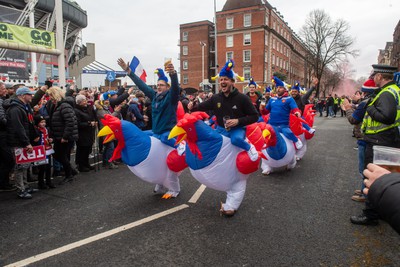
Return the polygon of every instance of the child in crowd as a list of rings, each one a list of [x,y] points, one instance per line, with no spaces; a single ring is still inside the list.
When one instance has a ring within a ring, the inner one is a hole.
[[[44,145],[46,153],[46,164],[40,165],[38,167],[38,189],[44,189],[55,188],[55,187],[51,180],[52,157],[51,155],[54,153],[51,143],[53,142],[52,138],[49,138],[48,131],[46,127],[46,121],[44,117],[39,115],[35,117],[35,123],[36,129],[40,136],[40,138],[37,145]],[[46,179],[46,184],[45,182]]]

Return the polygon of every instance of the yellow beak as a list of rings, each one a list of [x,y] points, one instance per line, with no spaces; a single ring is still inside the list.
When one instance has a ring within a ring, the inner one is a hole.
[[[186,131],[182,128],[177,126],[175,126],[170,132],[168,139],[171,139],[178,136],[176,143],[180,143],[182,140],[186,139],[187,135]]]
[[[99,137],[106,136],[106,137],[103,142],[103,143],[107,143],[115,139],[115,137],[114,133],[110,127],[108,126],[104,126],[98,133],[97,137]]]
[[[265,129],[266,130],[263,130],[262,134],[264,138],[265,140],[265,138],[269,138],[271,134],[269,130]]]

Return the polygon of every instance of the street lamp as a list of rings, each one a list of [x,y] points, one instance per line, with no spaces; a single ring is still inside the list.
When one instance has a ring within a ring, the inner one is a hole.
[[[205,72],[204,69],[204,63],[205,65],[204,58],[204,51],[206,44],[205,42],[200,41],[200,45],[202,50],[202,83],[204,87],[204,82],[205,78],[204,73]]]

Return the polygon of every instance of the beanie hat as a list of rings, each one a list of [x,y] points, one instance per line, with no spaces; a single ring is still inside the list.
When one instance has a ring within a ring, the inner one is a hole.
[[[118,93],[114,92],[116,91],[109,91],[104,93],[100,96],[100,100],[103,101],[107,100],[112,96]]]
[[[272,90],[270,86],[268,86],[265,88],[265,92],[263,93],[271,92]]]
[[[165,81],[168,85],[168,79],[165,75],[164,71],[160,68],[157,68],[155,71],[155,72],[158,76],[158,80],[156,81],[161,81],[159,80]]]
[[[40,115],[36,115],[35,117],[34,115],[34,123],[36,126],[42,121],[46,119],[44,117]]]
[[[364,92],[369,93],[373,93],[374,91],[374,90],[378,89],[378,88],[375,83],[373,79],[369,79],[365,81],[361,88],[361,91]]]
[[[293,88],[290,89],[298,91],[299,93],[301,89],[298,82],[295,82],[295,85],[291,87]]]
[[[286,90],[287,88],[285,83],[275,76],[273,76],[272,82],[274,82],[276,87],[284,87]]]

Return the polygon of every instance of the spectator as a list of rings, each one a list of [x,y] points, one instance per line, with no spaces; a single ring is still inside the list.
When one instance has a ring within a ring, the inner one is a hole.
[[[33,151],[32,143],[40,138],[34,130],[32,110],[30,106],[32,99],[33,92],[27,87],[22,87],[17,89],[16,94],[16,98],[12,98],[6,112],[7,114],[7,140],[8,144],[11,148],[11,152],[17,148],[21,148],[26,150],[29,153]],[[25,184],[27,184],[26,177],[24,177],[24,172],[30,166],[18,166],[14,173],[17,186],[19,190],[18,192],[18,196],[23,199],[28,199],[32,198],[31,193],[36,191]]]
[[[77,118],[78,128],[78,137],[75,161],[77,165],[80,172],[89,172],[90,170],[94,170],[94,167],[89,165],[89,155],[92,151],[92,147],[94,142],[95,127],[97,127],[97,121],[95,113],[93,107],[88,105],[86,96],[83,94],[79,94],[76,98],[76,102],[75,113]]]
[[[58,87],[53,86],[48,91],[51,101],[53,105],[53,109],[50,111],[51,125],[50,129],[51,135],[54,141],[54,149],[55,151],[54,158],[62,164],[65,173],[65,177],[60,184],[73,181],[74,177],[77,173],[71,166],[69,156],[70,158],[70,148],[69,144],[78,140],[78,130],[77,119],[73,107],[74,103],[70,99],[66,99],[64,91]]]
[[[365,160],[364,165],[366,166],[373,161],[373,146],[376,145],[400,148],[400,135],[399,131],[400,121],[400,110],[398,109],[400,98],[400,90],[393,80],[393,75],[397,68],[392,66],[384,65],[372,65],[373,69],[372,77],[375,83],[380,89],[375,90],[375,94],[371,97],[371,101],[366,104],[366,111],[361,127],[364,133],[364,139],[366,143],[365,156]],[[377,225],[378,214],[370,205],[368,201],[365,201],[366,206],[361,215],[350,217],[351,223],[363,225]]]
[[[4,83],[0,82],[0,191],[12,191],[16,189],[16,187],[12,186],[9,181],[9,176],[11,171],[14,167],[13,153],[7,143],[7,121],[6,112],[3,106],[3,101],[6,100],[7,90]]]

